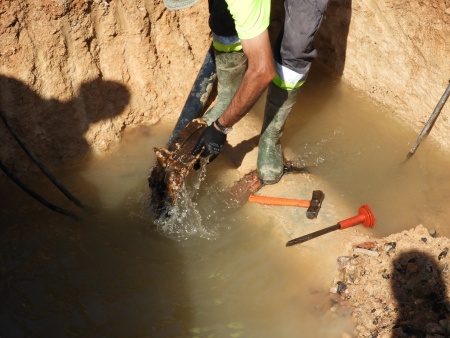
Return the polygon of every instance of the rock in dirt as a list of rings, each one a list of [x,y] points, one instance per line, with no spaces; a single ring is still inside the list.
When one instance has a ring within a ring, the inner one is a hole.
[[[335,278],[331,291],[340,295],[342,306],[351,306],[356,326],[355,337],[450,337],[449,317],[450,318],[448,291],[450,287],[449,268],[450,258],[446,254],[450,245],[450,239],[443,237],[434,238],[429,233],[427,229],[420,225],[413,229],[389,236],[385,238],[371,240],[376,245],[359,249],[374,252],[378,255],[369,255],[358,252],[343,252],[337,263],[339,273]],[[345,292],[342,292],[342,284],[345,284]],[[358,248],[358,242],[352,246]]]

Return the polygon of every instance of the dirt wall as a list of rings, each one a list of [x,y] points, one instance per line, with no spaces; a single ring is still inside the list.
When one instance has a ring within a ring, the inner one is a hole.
[[[419,133],[433,111],[449,83],[450,77],[450,0],[417,0],[413,1],[391,0],[338,1],[330,0],[326,15],[316,40],[316,46],[319,51],[318,61],[322,63],[335,72],[342,75],[342,79],[385,106]],[[450,123],[448,119],[450,112],[450,103],[446,104],[429,137],[448,149],[450,145]]]
[[[44,160],[59,159],[83,155],[89,151],[104,152],[119,141],[124,128],[141,124],[152,124],[163,118],[176,120],[210,43],[210,34],[207,22],[207,0],[201,0],[193,8],[175,12],[166,10],[161,0],[98,0],[92,1],[34,0],[2,0],[0,7],[0,108],[37,155]],[[427,120],[447,85],[450,77],[450,1],[442,0],[403,2],[399,0],[366,0],[358,2],[331,0],[321,29],[316,40],[319,53],[319,61],[363,93],[369,94],[419,131]],[[8,134],[4,126],[0,126],[0,157],[12,166],[21,159],[16,144]],[[448,148],[450,103],[446,105],[430,136]],[[273,18],[274,25],[280,24],[279,11]],[[274,9],[281,5],[274,0]]]
[[[104,152],[119,141],[124,128],[135,125],[156,123],[161,117],[174,117],[179,113],[210,43],[210,35],[206,20],[207,6],[202,4],[188,10],[173,12],[166,10],[161,0],[77,1],[41,0],[37,1],[8,0],[0,2],[0,98],[0,108],[26,142],[40,158],[47,160],[79,156],[90,150]],[[20,153],[16,144],[4,127],[0,126],[1,157],[12,165],[16,164]]]

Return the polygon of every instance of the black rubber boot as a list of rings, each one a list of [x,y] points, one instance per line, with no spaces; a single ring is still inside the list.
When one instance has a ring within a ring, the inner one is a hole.
[[[257,169],[259,178],[266,184],[273,184],[278,182],[282,178],[284,166],[280,140],[282,134],[285,122],[291,111],[299,91],[299,88],[288,91],[280,88],[271,83],[268,88],[268,92],[266,102],[264,119],[258,149]]]
[[[203,118],[209,125],[222,115],[228,107],[236,92],[239,86],[247,68],[247,58],[242,51],[234,52],[218,52],[216,49],[215,54],[216,66],[218,82],[218,96],[215,105],[204,114]]]

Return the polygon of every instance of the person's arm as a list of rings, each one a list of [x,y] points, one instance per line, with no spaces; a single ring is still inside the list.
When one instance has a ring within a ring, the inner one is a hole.
[[[248,60],[248,67],[237,91],[229,106],[217,121],[223,128],[231,127],[249,112],[266,88],[275,76],[275,67],[267,28],[268,28],[270,20],[270,0],[226,0],[228,7],[235,22],[236,30],[240,39],[243,50]],[[212,154],[210,161],[221,151],[226,140],[226,136],[214,122],[204,130],[192,152],[195,156],[204,149],[201,156],[206,157]]]
[[[229,106],[218,120],[221,125],[225,127],[231,127],[247,114],[275,76],[275,68],[267,29],[256,37],[249,39],[241,40],[244,52],[248,59],[248,68],[236,93]],[[204,147],[203,156],[216,155],[221,151],[227,136],[223,134],[214,121],[205,131],[200,138],[193,150],[194,155],[199,154]]]
[[[248,68],[238,89],[234,97],[229,106],[219,119],[219,123],[226,127],[231,127],[247,114],[275,76],[275,70],[273,57],[267,28],[262,33],[255,37],[250,39],[241,40],[243,50],[248,59]]]

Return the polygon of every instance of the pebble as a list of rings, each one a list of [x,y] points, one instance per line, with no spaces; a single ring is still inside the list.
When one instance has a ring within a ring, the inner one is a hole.
[[[375,242],[365,242],[354,246],[354,248],[357,247],[357,248],[368,249],[376,249],[377,246]]]
[[[337,284],[337,292],[340,294],[346,291],[347,289],[347,288],[346,284],[340,281]]]
[[[445,330],[447,330],[447,328],[449,324],[449,320],[445,319],[443,319],[439,321],[439,325]]]
[[[365,249],[359,248],[354,248],[353,250],[358,253],[360,253],[371,256],[376,257],[380,256],[378,255],[380,254],[376,251],[373,251]]]
[[[389,242],[384,244],[384,249],[386,253],[388,253],[392,251],[393,250],[395,250],[396,246],[396,242]]]
[[[428,323],[427,325],[426,323],[425,329],[428,335],[429,334],[441,334],[445,333],[445,330],[437,323]]]
[[[447,247],[439,254],[438,259],[439,261],[447,256],[447,254],[449,249]]]
[[[340,270],[344,269],[349,266],[350,266],[350,261],[351,263],[352,257],[350,256],[339,256],[337,259],[338,265],[338,269]]]

